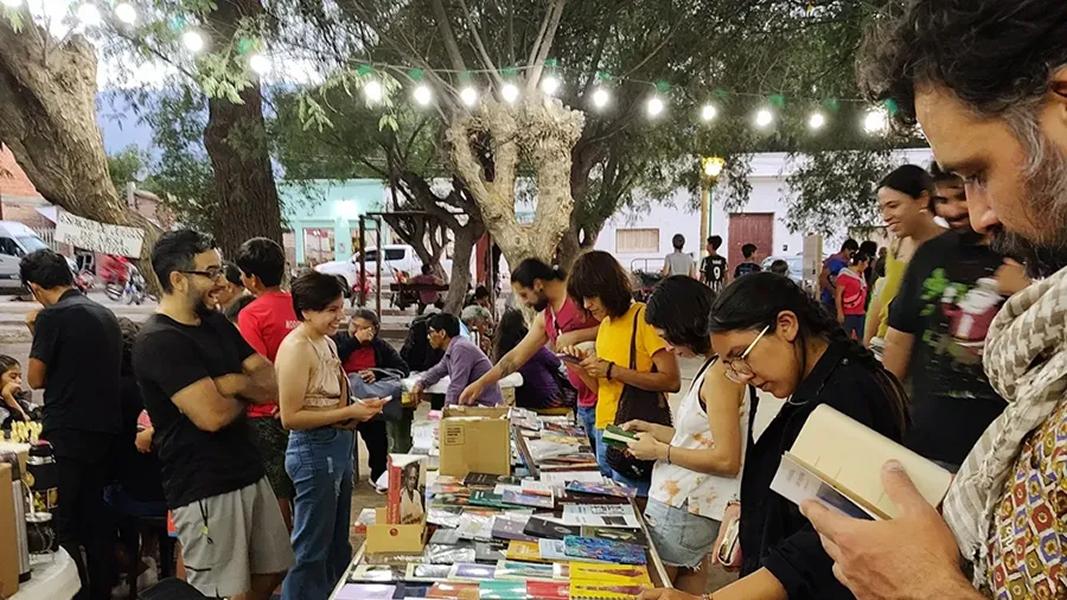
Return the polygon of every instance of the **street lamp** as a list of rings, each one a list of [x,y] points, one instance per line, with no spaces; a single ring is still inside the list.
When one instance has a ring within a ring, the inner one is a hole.
[[[710,210],[712,189],[725,166],[725,161],[721,156],[701,157],[701,168],[703,176],[701,180],[701,202],[700,225],[700,236],[701,256],[706,250],[705,241],[710,232],[711,220]]]

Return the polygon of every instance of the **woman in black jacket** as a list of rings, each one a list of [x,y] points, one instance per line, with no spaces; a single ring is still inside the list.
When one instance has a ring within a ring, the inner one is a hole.
[[[716,600],[848,600],[854,597],[832,574],[833,563],[821,545],[817,533],[795,504],[769,489],[784,452],[792,446],[808,416],[820,404],[826,404],[893,440],[900,441],[906,424],[905,394],[898,381],[863,347],[846,337],[839,325],[790,279],[770,273],[757,273],[741,278],[725,289],[713,306],[710,326],[713,346],[725,364],[727,377],[787,400],[755,443],[750,439],[742,474],[740,515],[741,579],[711,595]],[[688,597],[647,593],[644,597]]]
[[[372,310],[361,308],[353,312],[347,332],[339,333],[334,337],[345,373],[351,375],[357,375],[372,389],[381,387],[382,369],[393,371],[404,377],[410,375],[410,369],[398,352],[387,342],[379,338],[380,322],[378,315]],[[413,408],[395,412],[387,409],[382,416],[359,424],[357,428],[368,449],[368,460],[371,471],[371,483],[375,482],[386,470],[388,453],[407,453],[411,447],[411,425],[414,414]],[[394,391],[390,388],[390,395],[394,395],[392,402],[399,403],[399,384]],[[392,413],[395,418],[389,418]]]

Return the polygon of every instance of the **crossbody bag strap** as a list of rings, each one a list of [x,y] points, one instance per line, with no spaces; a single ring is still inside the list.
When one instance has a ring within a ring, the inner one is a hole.
[[[638,320],[642,309],[639,307],[633,319],[632,330],[629,352],[629,370],[636,370],[636,343]]]

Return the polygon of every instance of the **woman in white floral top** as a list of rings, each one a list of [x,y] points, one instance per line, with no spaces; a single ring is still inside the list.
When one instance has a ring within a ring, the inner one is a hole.
[[[645,517],[650,526],[650,534],[676,589],[700,595],[705,590],[707,557],[716,539],[725,509],[738,496],[744,444],[747,438],[748,408],[744,385],[730,381],[712,351],[708,325],[714,294],[708,287],[687,276],[675,276],[662,281],[647,303],[646,320],[679,356],[701,355],[707,358],[674,415],[675,428],[631,420],[622,427],[637,433],[637,441],[630,443],[629,451],[638,459],[656,460]]]

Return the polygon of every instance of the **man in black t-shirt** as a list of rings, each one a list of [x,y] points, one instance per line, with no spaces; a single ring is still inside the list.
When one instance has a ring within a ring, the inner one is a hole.
[[[1006,269],[1003,257],[992,250],[987,239],[970,228],[964,200],[946,201],[956,186],[949,176],[937,182],[938,195],[931,199],[930,209],[953,224],[953,229],[923,244],[912,257],[897,295],[890,307],[884,365],[899,378],[911,377],[911,425],[905,436],[905,444],[914,451],[955,471],[991,421],[1003,411],[1005,403],[989,384],[983,369],[982,355],[988,327],[1010,290],[1002,290],[999,281]]]
[[[108,527],[104,517],[103,493],[121,420],[120,397],[120,374],[122,355],[121,333],[115,316],[107,309],[89,299],[73,287],[73,276],[65,258],[50,250],[39,250],[24,257],[20,264],[20,279],[44,308],[27,316],[27,324],[33,334],[27,377],[28,384],[35,389],[44,389],[43,428],[41,436],[52,444],[56,456],[59,500],[54,521],[59,542],[76,561],[82,586],[77,598],[109,598],[112,579]],[[78,546],[85,548],[85,562]]]
[[[272,364],[253,350],[224,316],[209,308],[211,298],[221,284],[225,269],[211,239],[195,231],[184,230],[163,234],[152,251],[152,265],[163,290],[158,313],[145,322],[134,350],[134,368],[147,411],[153,422],[168,506],[172,509],[189,583],[210,597],[240,596],[248,599],[267,600],[294,561],[288,534],[245,416],[246,403],[272,403],[278,396]]]
[[[736,266],[734,273],[734,280],[748,274],[762,271],[762,267],[755,261],[755,255],[758,249],[756,245],[751,243],[746,243],[741,248],[744,261]]]
[[[711,288],[714,292],[719,293],[723,288],[728,270],[728,264],[726,258],[716,253],[722,244],[722,236],[714,235],[707,238],[707,246],[708,256],[702,260],[701,269],[701,278],[703,282]]]

